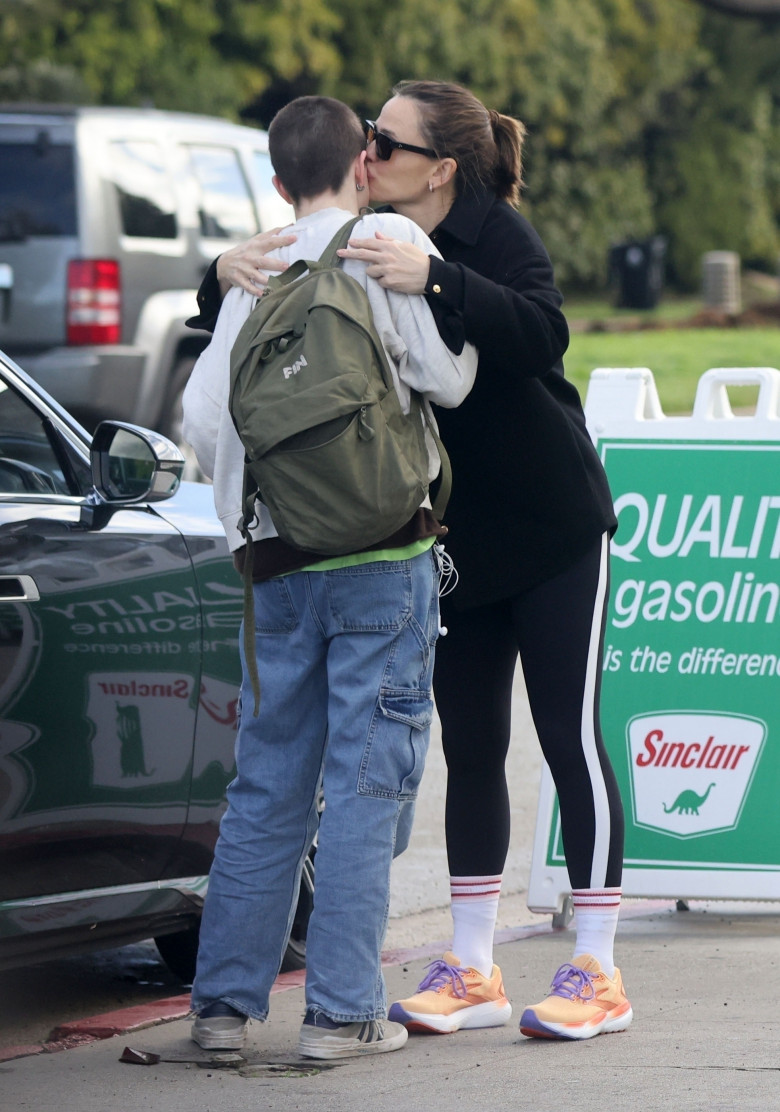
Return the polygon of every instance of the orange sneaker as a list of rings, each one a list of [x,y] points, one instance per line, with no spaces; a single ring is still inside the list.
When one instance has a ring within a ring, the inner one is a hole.
[[[409,998],[392,1004],[388,1014],[389,1019],[403,1024],[409,1031],[428,1033],[451,1033],[461,1029],[503,1026],[512,1016],[512,1007],[505,994],[500,969],[494,964],[490,979],[473,968],[460,966],[459,959],[449,951],[442,958],[429,964],[427,974],[418,987],[417,993]]]
[[[520,1032],[529,1037],[560,1039],[586,1039],[599,1034],[625,1030],[631,1023],[633,1016],[632,1008],[625,995],[620,971],[616,969],[613,979],[606,976],[596,958],[586,954],[574,958],[573,962],[562,965],[555,974],[549,994],[542,1002],[525,1009],[520,1021]]]

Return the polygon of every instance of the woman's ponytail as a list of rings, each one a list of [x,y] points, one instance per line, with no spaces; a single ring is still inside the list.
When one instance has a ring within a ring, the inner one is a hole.
[[[518,120],[488,109],[466,88],[455,83],[427,80],[401,82],[394,87],[393,95],[413,98],[419,106],[421,123],[426,142],[442,158],[450,157],[457,163],[456,186],[459,194],[491,187],[499,198],[515,206],[519,204],[522,185],[522,148],[526,127]]]
[[[493,175],[495,193],[501,198],[516,207],[520,204],[520,196],[523,183],[522,151],[526,128],[520,121],[512,117],[501,114],[494,110],[489,110],[490,120],[497,152],[497,160]]]

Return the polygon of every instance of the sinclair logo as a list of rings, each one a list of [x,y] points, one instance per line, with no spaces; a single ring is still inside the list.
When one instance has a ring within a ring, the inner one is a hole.
[[[637,826],[664,832],[676,838],[690,838],[736,828],[764,744],[767,728],[762,720],[746,716],[711,712],[679,712],[644,713],[631,719],[627,726],[634,821]]]

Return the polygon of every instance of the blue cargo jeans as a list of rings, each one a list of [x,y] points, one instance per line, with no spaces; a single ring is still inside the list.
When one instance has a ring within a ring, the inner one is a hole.
[[[204,909],[192,1003],[195,1012],[220,999],[259,1021],[267,1017],[270,991],[280,966],[296,906],[302,866],[317,826],[317,796],[322,783],[325,798],[316,857],[316,896],[307,936],[306,1007],[343,1023],[385,1016],[386,998],[380,958],[387,922],[390,872],[400,816],[412,806],[424,768],[433,708],[431,681],[439,622],[437,558],[432,550],[412,558],[317,572],[299,572],[255,585],[256,652],[261,686],[259,717],[242,712],[236,744],[236,777],[229,786]],[[242,706],[251,709],[253,700],[244,665]]]

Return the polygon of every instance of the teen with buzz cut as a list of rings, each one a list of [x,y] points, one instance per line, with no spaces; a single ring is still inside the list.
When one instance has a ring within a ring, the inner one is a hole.
[[[264,1021],[293,918],[303,862],[317,829],[320,786],[327,802],[319,824],[316,901],[307,934],[306,1012],[300,1034],[299,1053],[312,1058],[334,1058],[399,1050],[408,1038],[405,1026],[388,1021],[380,954],[386,928],[391,860],[408,835],[408,813],[422,774],[433,710],[431,681],[439,621],[439,562],[433,543],[445,532],[425,501],[402,529],[369,549],[323,561],[280,540],[266,507],[258,505],[258,524],[253,530],[255,646],[262,696],[256,718],[244,654],[241,709],[236,748],[236,776],[229,788],[202,918],[196,977],[193,986],[193,1040],[206,1049],[242,1047],[248,1019]],[[343,103],[326,97],[303,97],[278,112],[268,132],[277,191],[294,206],[296,223],[276,240],[277,270],[297,259],[318,259],[339,229],[359,213],[366,184],[365,139],[359,119]],[[215,504],[239,567],[244,544],[240,531],[244,453],[228,409],[231,346],[255,304],[254,296],[236,287],[225,296],[211,342],[198,361],[184,395],[184,434],[213,484]],[[409,414],[412,389],[440,407],[458,406],[474,383],[476,350],[467,343],[455,355],[441,339],[424,296],[385,291],[363,262],[346,262],[343,269],[365,288],[403,410]],[[398,214],[365,214],[354,230],[361,237],[387,236],[435,254],[437,249],[416,225]],[[430,452],[430,478],[439,470],[438,452]]]

